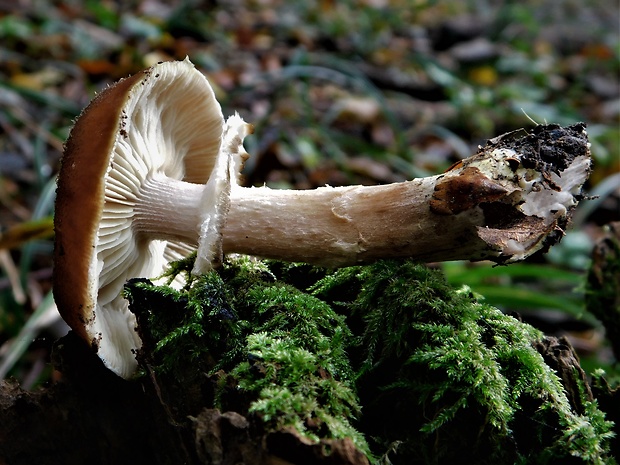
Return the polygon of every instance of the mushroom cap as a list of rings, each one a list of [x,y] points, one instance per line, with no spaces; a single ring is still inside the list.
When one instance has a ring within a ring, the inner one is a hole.
[[[71,328],[94,348],[106,366],[119,375],[126,378],[132,375],[137,365],[134,353],[142,346],[136,330],[136,321],[121,293],[125,282],[132,277],[154,278],[160,275],[168,261],[187,255],[194,248],[181,241],[148,240],[135,234],[131,226],[134,202],[144,179],[160,176],[198,184],[206,184],[215,167],[226,163],[218,160],[223,128],[222,111],[206,78],[187,60],[161,63],[118,82],[96,96],[78,118],[66,143],[58,179],[54,224],[55,238],[53,291],[61,315]],[[211,194],[215,196],[225,183],[218,182]]]

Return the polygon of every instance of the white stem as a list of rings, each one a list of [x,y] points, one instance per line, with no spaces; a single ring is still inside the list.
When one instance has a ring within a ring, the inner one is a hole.
[[[451,217],[433,214],[428,207],[438,176],[381,186],[357,186],[337,188],[325,187],[309,191],[277,190],[266,188],[237,188],[232,190],[230,207],[223,236],[225,253],[233,252],[272,258],[331,266],[340,266],[372,261],[380,258],[411,257],[426,261],[448,260],[460,258],[481,258],[474,255],[485,244],[475,235],[475,226],[484,222],[481,214],[468,215],[468,221],[456,221]]]

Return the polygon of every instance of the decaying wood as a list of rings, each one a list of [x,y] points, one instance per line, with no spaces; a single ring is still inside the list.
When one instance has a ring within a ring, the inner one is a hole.
[[[607,232],[595,245],[592,255],[592,263],[588,275],[588,280],[586,296],[586,306],[589,312],[596,316],[604,325],[616,359],[620,359],[620,222],[612,222],[606,226]]]

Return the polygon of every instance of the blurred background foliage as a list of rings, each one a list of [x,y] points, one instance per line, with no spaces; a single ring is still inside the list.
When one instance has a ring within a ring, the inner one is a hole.
[[[619,6],[616,0],[435,1],[429,0],[321,0],[192,1],[0,0],[0,378],[13,374],[28,388],[51,378],[49,353],[52,342],[67,330],[55,311],[51,294],[53,231],[51,226],[55,184],[63,143],[76,116],[96,92],[118,79],[161,61],[189,57],[212,83],[226,115],[237,111],[256,128],[245,145],[252,156],[245,169],[246,184],[301,189],[330,185],[389,183],[440,172],[456,161],[472,154],[485,140],[511,130],[544,122],[565,124],[586,121],[596,165],[587,188],[599,198],[582,203],[564,240],[546,256],[538,255],[521,264],[504,267],[456,262],[439,264],[453,285],[467,284],[490,303],[522,317],[548,333],[569,335],[588,371],[602,366],[613,377],[618,367],[600,322],[584,308],[585,276],[593,246],[608,223],[620,220],[620,71]]]

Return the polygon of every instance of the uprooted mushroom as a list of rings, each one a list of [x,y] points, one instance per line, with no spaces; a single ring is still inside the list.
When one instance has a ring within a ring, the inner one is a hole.
[[[166,62],[122,80],[100,93],[79,116],[67,142],[58,181],[55,223],[56,228],[54,294],[61,315],[74,330],[92,345],[107,367],[122,377],[130,377],[136,368],[135,352],[141,345],[134,318],[120,292],[130,277],[159,277],[167,263],[197,250],[194,273],[204,273],[220,263],[224,254],[237,253],[330,266],[352,265],[390,257],[409,257],[426,262],[458,259],[475,260],[489,259],[499,263],[517,261],[559,240],[590,171],[589,144],[583,123],[564,128],[555,125],[539,126],[530,131],[519,130],[496,138],[444,174],[381,186],[324,187],[303,191],[240,187],[239,176],[247,154],[241,144],[251,129],[237,114],[225,120],[207,79],[188,61]]]

